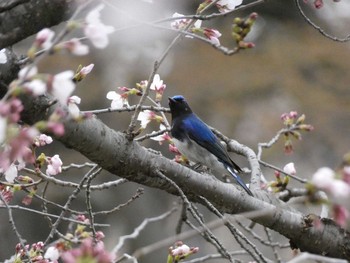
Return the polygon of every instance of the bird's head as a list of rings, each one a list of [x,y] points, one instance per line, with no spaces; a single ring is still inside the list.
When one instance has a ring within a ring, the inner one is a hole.
[[[192,111],[185,99],[182,95],[175,95],[177,96],[169,97],[169,106],[171,111],[172,117],[172,118],[176,118],[178,116],[182,116],[180,115],[192,113]]]

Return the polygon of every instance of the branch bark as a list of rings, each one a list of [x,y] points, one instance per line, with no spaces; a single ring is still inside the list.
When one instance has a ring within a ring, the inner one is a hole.
[[[0,49],[10,46],[36,33],[43,28],[47,27],[51,27],[58,24],[68,18],[76,9],[76,0],[8,0],[6,1],[1,1],[0,6]]]

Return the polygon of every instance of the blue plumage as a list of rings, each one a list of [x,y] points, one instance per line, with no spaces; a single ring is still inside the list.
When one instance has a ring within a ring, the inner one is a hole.
[[[206,124],[196,115],[192,111],[183,96],[178,95],[169,98],[169,104],[172,116],[172,127],[171,132],[175,145],[179,150],[183,154],[192,161],[203,164],[213,171],[223,174],[228,171],[233,176],[237,182],[249,195],[253,196],[252,193],[242,180],[236,173],[241,171],[240,167],[231,160],[225,148],[219,140]]]

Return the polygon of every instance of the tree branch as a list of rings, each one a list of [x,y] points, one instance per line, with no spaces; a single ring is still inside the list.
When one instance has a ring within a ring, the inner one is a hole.
[[[160,171],[179,186],[190,201],[201,202],[198,196],[203,196],[215,206],[220,212],[233,214],[257,210],[273,210],[271,214],[258,217],[252,220],[274,230],[285,236],[302,251],[346,259],[350,259],[350,242],[349,233],[337,226],[332,220],[326,219],[321,220],[324,224],[323,228],[314,227],[301,213],[285,205],[273,195],[257,189],[254,194],[257,198],[250,197],[238,189],[235,185],[224,183],[206,174],[200,174],[186,167],[150,151],[143,147],[137,142],[128,140],[126,134],[112,130],[96,118],[94,117],[78,123],[71,120],[65,123],[65,133],[63,137],[57,138],[65,145],[79,152],[106,170],[116,175],[147,186],[160,189],[177,196],[179,192],[168,182],[158,176],[157,172]],[[31,124],[36,121],[46,119],[56,105],[47,110],[49,100],[43,96],[34,100],[28,97],[24,98],[25,111],[22,116],[24,121]]]
[[[10,46],[22,40],[46,27],[51,27],[58,24],[68,18],[76,9],[76,0],[69,1],[67,0],[9,0],[0,2],[0,49]]]

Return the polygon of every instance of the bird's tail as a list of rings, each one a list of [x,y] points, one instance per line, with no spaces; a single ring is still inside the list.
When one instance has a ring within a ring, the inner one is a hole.
[[[231,167],[227,166],[226,168],[229,172],[235,179],[240,186],[251,196],[253,196],[252,192],[250,190],[239,176],[235,173]]]

